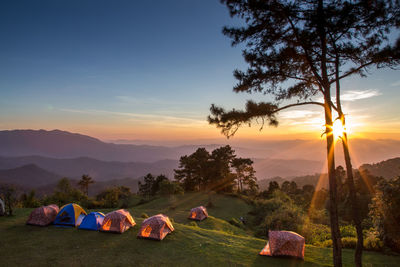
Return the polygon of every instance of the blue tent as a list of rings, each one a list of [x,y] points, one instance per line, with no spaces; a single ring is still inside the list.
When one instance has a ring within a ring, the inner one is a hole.
[[[99,212],[92,212],[86,216],[85,217],[82,222],[78,228],[79,229],[91,230],[95,230],[95,231],[99,230],[103,222],[103,220],[105,216],[103,213]]]
[[[83,218],[86,214],[86,213],[79,205],[72,203],[73,204],[68,204],[63,206],[60,210],[54,222],[55,225],[70,226],[79,226]]]

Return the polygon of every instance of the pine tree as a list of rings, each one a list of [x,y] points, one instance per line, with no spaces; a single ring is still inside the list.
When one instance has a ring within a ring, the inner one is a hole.
[[[345,120],[340,101],[340,80],[355,74],[364,75],[367,68],[374,66],[380,67],[395,66],[399,63],[400,40],[395,44],[389,44],[388,34],[392,29],[400,26],[399,2],[386,0],[366,1],[332,1],[316,0],[312,1],[221,0],[229,9],[230,15],[243,19],[244,26],[231,28],[225,27],[223,33],[232,38],[233,46],[244,42],[246,46],[243,52],[244,57],[250,66],[246,72],[235,70],[234,75],[239,82],[234,88],[234,92],[262,92],[273,97],[273,102],[260,102],[248,101],[244,111],[236,110],[227,111],[212,104],[209,122],[216,125],[228,137],[233,136],[242,125],[250,124],[258,119],[262,123],[261,130],[266,120],[271,125],[278,126],[277,115],[279,111],[297,106],[314,105],[322,107],[325,116],[330,203],[329,207],[334,259],[334,266],[341,266],[341,244],[338,223],[337,200],[337,188],[335,175],[334,142],[332,128],[334,119],[333,111],[337,112],[340,120],[345,124]],[[351,171],[347,171],[353,211],[358,234],[361,228],[357,218],[357,201]],[[346,132],[343,139],[343,145],[347,170],[352,170]],[[361,267],[362,236],[359,235],[355,258],[356,265]],[[336,86],[336,105],[332,100],[332,87]],[[318,96],[322,96],[323,101],[314,101]]]

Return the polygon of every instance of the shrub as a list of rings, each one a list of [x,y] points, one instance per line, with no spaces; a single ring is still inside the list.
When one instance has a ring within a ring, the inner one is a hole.
[[[400,252],[400,224],[398,223],[400,220],[400,213],[398,212],[400,209],[400,176],[390,180],[381,179],[375,187],[376,192],[374,197],[370,206],[370,215],[372,218],[373,223],[379,234],[379,236],[386,246],[397,252]]]
[[[143,212],[141,215],[141,218],[145,218],[143,219],[149,218],[148,214]]]
[[[328,240],[323,241],[325,242],[318,243],[316,244],[317,246],[326,247],[332,247],[332,240],[330,239]]]
[[[373,228],[370,229],[364,232],[364,234],[365,236],[363,245],[366,250],[381,251],[382,251],[384,245],[383,241],[379,238],[379,233]]]
[[[264,223],[267,228],[271,230],[285,230],[299,232],[301,226],[304,222],[301,210],[295,206],[287,206],[273,212],[271,215],[265,217],[265,221]]]
[[[305,238],[305,242],[308,244],[318,245],[326,241],[331,239],[331,232],[329,227],[325,225],[321,224],[314,224],[310,222],[306,222],[303,226],[300,232],[301,235]]]
[[[343,237],[341,238],[342,248],[352,248],[352,249],[356,247],[357,242],[357,238],[353,237]]]
[[[344,226],[340,226],[340,229],[341,237],[357,237],[357,235],[355,227],[352,225],[346,225]]]

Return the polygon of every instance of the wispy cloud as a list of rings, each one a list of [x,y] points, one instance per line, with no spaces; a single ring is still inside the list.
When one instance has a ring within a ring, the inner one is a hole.
[[[318,114],[320,114],[320,112],[308,110],[294,110],[290,111],[287,111],[283,112],[278,116],[284,119],[294,119],[309,118],[314,116]]]
[[[366,90],[354,90],[344,91],[341,95],[341,101],[346,102],[350,102],[363,99],[371,98],[377,96],[382,95],[382,94],[379,90],[375,89],[370,89]],[[321,97],[317,99],[315,99],[319,102],[323,102],[325,100]],[[336,97],[332,97],[332,100],[335,104],[336,100]]]
[[[374,89],[371,89],[367,90],[363,90],[365,91],[359,90],[346,91],[344,94],[341,95],[341,100],[344,101],[354,101],[362,99],[365,99],[381,95],[381,92],[378,90]]]
[[[399,80],[395,82],[390,84],[390,86],[397,87],[395,86],[400,86],[400,80]]]
[[[151,114],[138,113],[124,112],[111,111],[105,110],[87,109],[81,110],[83,109],[60,109],[60,111],[83,114],[91,115],[96,116],[108,116],[119,117],[124,118],[130,121],[137,121],[144,122],[152,124],[160,124],[183,125],[197,125],[205,123],[205,118],[203,119],[192,118],[181,116],[174,116],[162,114],[155,113]]]

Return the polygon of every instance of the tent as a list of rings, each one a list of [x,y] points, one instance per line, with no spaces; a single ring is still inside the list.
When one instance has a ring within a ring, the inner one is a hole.
[[[175,230],[171,222],[168,217],[162,214],[158,214],[158,215],[153,216],[143,221],[140,229],[137,236],[139,238],[145,238],[157,240],[163,240],[167,234],[168,234]]]
[[[286,231],[269,231],[269,240],[266,246],[261,250],[260,255],[275,256],[290,256],[299,258],[304,259],[305,241],[304,237],[294,232]]]
[[[189,219],[201,221],[207,218],[208,216],[208,214],[206,208],[202,206],[201,206],[191,209],[189,217],[188,217]]]
[[[55,225],[70,226],[79,226],[81,222],[87,213],[86,213],[84,209],[77,204],[73,203],[65,205],[60,209],[60,210],[54,222]]]
[[[100,228],[100,231],[122,233],[129,229],[131,227],[132,227],[136,224],[130,213],[126,210],[122,209],[115,211],[109,213],[105,215],[103,222]]]
[[[103,213],[99,212],[91,212],[91,213],[84,217],[81,224],[79,225],[78,229],[93,230],[95,231],[99,230],[103,222],[105,216]]]
[[[57,205],[51,204],[53,205],[44,206],[34,209],[31,213],[26,223],[31,225],[46,226],[52,223],[53,223],[56,218],[59,211],[59,207]]]
[[[5,214],[5,204],[1,198],[0,200],[0,216],[4,216]]]

